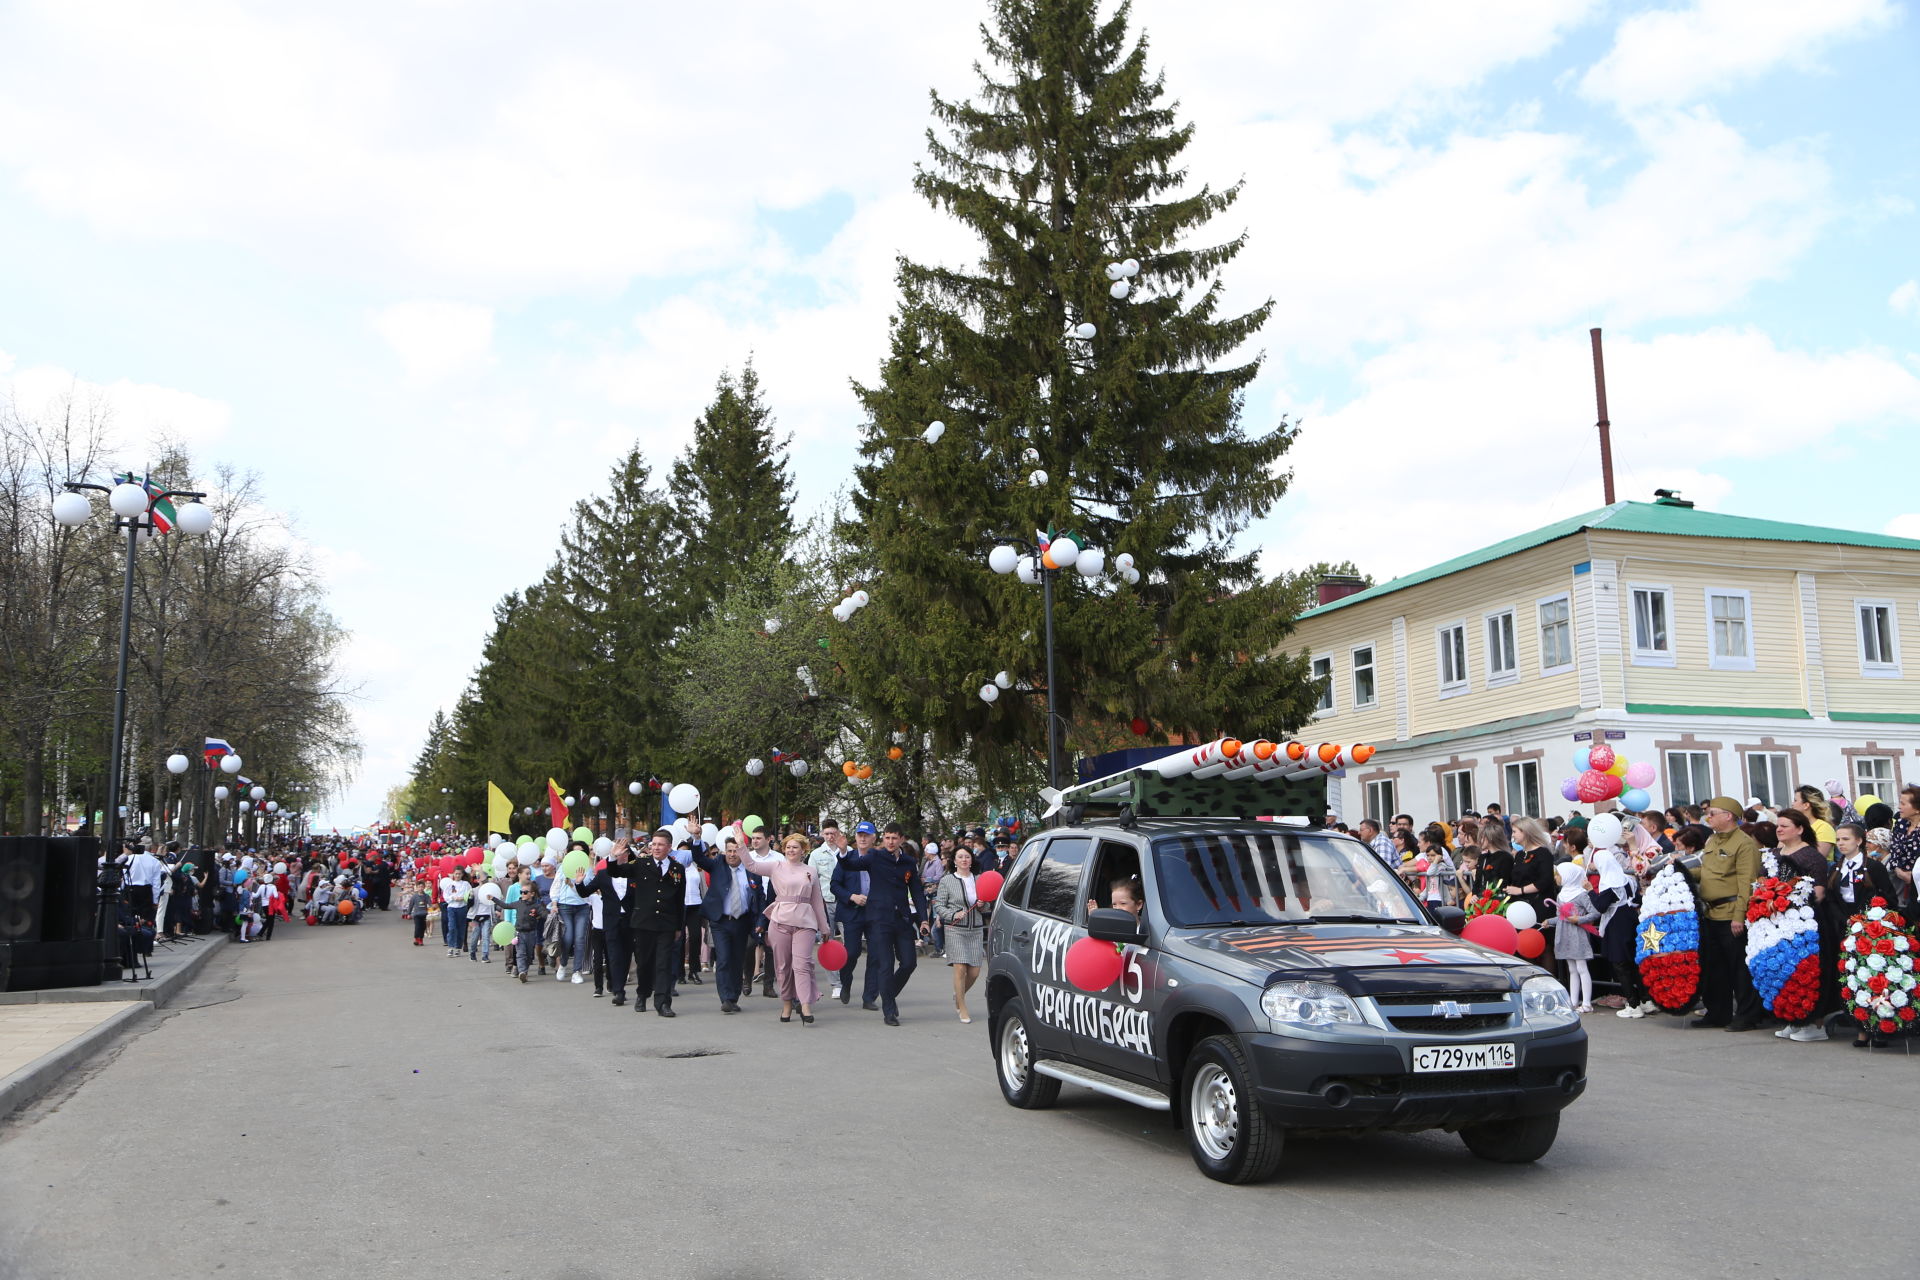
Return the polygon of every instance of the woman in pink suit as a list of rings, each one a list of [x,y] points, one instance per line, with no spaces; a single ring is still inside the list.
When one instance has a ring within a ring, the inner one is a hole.
[[[768,945],[773,954],[782,1006],[781,1022],[790,1022],[794,1004],[799,1005],[803,1025],[815,1022],[809,1008],[820,998],[814,970],[814,950],[817,938],[829,928],[823,894],[814,868],[806,864],[812,846],[805,836],[794,832],[781,845],[784,858],[761,858],[749,847],[742,858],[751,872],[769,878],[774,891],[774,901],[766,908]]]

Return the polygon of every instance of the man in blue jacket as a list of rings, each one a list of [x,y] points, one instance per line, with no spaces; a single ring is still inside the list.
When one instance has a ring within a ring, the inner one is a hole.
[[[713,856],[704,845],[696,843],[691,850],[694,864],[711,877],[698,908],[707,921],[713,950],[716,991],[724,1013],[739,1013],[743,982],[743,965],[756,923],[767,904],[762,878],[751,874],[743,865],[737,839],[727,838],[723,856]]]
[[[841,860],[841,874],[864,872],[868,885],[860,903],[869,950],[862,1007],[872,1009],[876,994],[887,1026],[899,1026],[897,999],[916,967],[916,941],[927,919],[917,856],[905,842],[901,825],[895,821],[885,826],[883,847],[855,853]],[[850,969],[843,972],[843,1001],[851,975]]]
[[[834,923],[847,950],[846,963],[834,977],[834,992],[845,1004],[851,1001],[855,971],[866,944],[868,891],[871,874],[863,871],[850,871],[846,865],[847,858],[856,854],[867,854],[873,850],[876,829],[871,822],[862,821],[854,827],[855,846],[852,850],[840,852],[829,881],[835,902]],[[865,992],[863,1008],[874,1009],[875,987]]]

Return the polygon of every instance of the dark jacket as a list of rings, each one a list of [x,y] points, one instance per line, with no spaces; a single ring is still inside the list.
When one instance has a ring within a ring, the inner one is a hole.
[[[683,927],[686,913],[685,897],[687,872],[681,864],[670,857],[659,864],[649,855],[624,864],[609,864],[604,873],[614,878],[630,880],[630,888],[624,902],[627,928],[635,930],[674,931]]]
[[[858,872],[847,870],[847,859],[851,852],[839,858],[832,873],[830,885],[835,904],[835,918],[841,925],[861,925],[868,919],[868,906],[854,903],[850,895],[861,892]]]
[[[718,923],[724,919],[727,888],[734,871],[722,857],[694,849],[692,855],[695,866],[712,877],[696,910],[708,921]],[[742,918],[757,926],[761,915],[770,902],[765,878],[749,872],[746,877],[746,890]]]
[[[1835,867],[1827,881],[1827,905],[1839,927],[1839,932],[1844,935],[1846,923],[1854,914],[1865,913],[1874,897],[1884,898],[1888,909],[1894,908],[1896,901],[1893,877],[1881,862],[1867,857],[1858,871],[1849,874],[1843,865]],[[1849,882],[1853,885],[1854,901],[1850,905],[1841,897],[1842,886]]]
[[[508,907],[515,912],[515,928],[517,933],[542,932],[549,909],[546,903],[536,894],[524,894]]]
[[[912,925],[927,919],[918,853],[905,843],[897,855],[889,854],[884,847],[875,847],[867,855],[852,854],[842,858],[835,873],[837,902],[839,877],[864,870],[869,873],[868,902],[865,909],[865,921],[869,924],[890,923]]]

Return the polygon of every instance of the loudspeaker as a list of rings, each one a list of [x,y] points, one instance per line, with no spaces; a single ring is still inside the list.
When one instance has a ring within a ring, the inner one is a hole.
[[[97,893],[97,864],[102,847],[96,838],[62,837],[47,840],[45,905],[43,910],[42,941],[52,943],[88,940],[94,935],[94,909]]]
[[[109,945],[95,934],[96,868],[101,843],[95,838],[0,837],[0,990],[27,990],[99,984]]]
[[[0,943],[36,943],[41,941],[47,884],[47,849],[50,839],[37,837],[0,837]]]

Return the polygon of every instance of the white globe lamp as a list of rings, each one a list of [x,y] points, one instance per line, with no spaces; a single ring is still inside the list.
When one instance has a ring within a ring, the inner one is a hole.
[[[122,518],[131,519],[145,514],[149,505],[148,494],[142,486],[130,483],[122,483],[113,487],[109,494],[109,505],[114,514]]]

